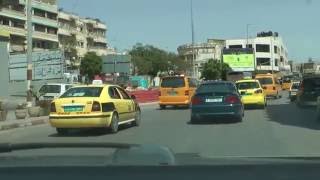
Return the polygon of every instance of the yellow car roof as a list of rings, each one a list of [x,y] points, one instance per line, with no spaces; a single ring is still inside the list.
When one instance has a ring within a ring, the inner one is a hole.
[[[116,86],[118,85],[106,84],[97,85],[90,84],[86,85],[76,85],[73,87],[105,87],[112,86]]]
[[[236,83],[247,82],[257,82],[259,80],[253,79],[244,79],[246,80],[242,80],[236,81]]]

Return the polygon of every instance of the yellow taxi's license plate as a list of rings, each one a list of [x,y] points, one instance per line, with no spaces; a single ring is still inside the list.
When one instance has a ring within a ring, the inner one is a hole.
[[[65,107],[64,108],[64,112],[82,112],[83,111],[83,107],[81,106],[67,106]]]

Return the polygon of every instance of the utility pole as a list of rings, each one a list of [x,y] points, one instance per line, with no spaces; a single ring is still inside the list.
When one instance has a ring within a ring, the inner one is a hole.
[[[193,0],[191,0],[190,2],[191,8],[190,6],[191,10],[190,8],[191,12],[191,25],[192,41],[192,76],[196,78],[196,74],[195,59],[195,48],[194,50],[195,43],[194,30],[194,26],[193,11]]]
[[[33,95],[31,91],[32,72],[32,34],[33,30],[32,21],[32,0],[28,0],[26,1],[27,9],[27,106],[30,107],[32,106],[32,97]]]
[[[248,47],[249,42],[248,44],[249,37],[249,26],[252,24],[246,24],[246,48],[248,48]]]

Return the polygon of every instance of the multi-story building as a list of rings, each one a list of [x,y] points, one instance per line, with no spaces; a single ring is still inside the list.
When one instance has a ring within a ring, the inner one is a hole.
[[[225,40],[215,39],[208,39],[206,43],[194,44],[195,45],[189,44],[187,44],[179,46],[177,50],[178,50],[179,55],[183,56],[184,57],[186,62],[190,62],[194,59],[193,63],[195,67],[194,68],[196,75],[196,76],[200,77],[201,75],[202,66],[210,59],[214,59],[220,61],[221,61],[222,55],[222,51],[225,45]],[[190,75],[192,75],[193,69],[190,68],[189,72],[186,72]]]
[[[246,47],[254,49],[255,61],[255,66],[256,70],[261,71],[290,72],[290,67],[288,57],[288,52],[286,47],[281,37],[277,33],[271,32],[261,32],[263,33],[258,33],[257,37],[253,38],[245,39],[232,39],[226,40],[226,48],[233,49],[242,48],[246,48]]]
[[[58,13],[58,9],[56,0],[32,0],[32,10],[33,42],[33,46],[34,50],[43,49],[54,49],[58,48],[58,23],[57,19]],[[25,51],[26,49],[26,42],[27,26],[26,22],[27,18],[26,14],[26,0],[12,0],[8,1],[0,1],[0,28],[9,32],[10,34],[10,52]]]
[[[106,33],[107,29],[106,25],[97,19],[83,18],[75,14],[59,11],[58,18],[59,29],[58,33],[60,48],[64,49],[65,53],[65,57],[72,62],[72,65],[76,66],[80,65],[80,61],[84,56],[87,52],[94,52],[100,56],[108,54],[108,47],[106,37]]]

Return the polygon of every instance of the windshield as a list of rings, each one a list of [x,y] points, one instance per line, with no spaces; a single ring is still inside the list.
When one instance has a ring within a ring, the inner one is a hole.
[[[272,78],[257,78],[258,81],[259,79],[260,84],[263,85],[268,85],[273,84],[273,82]]]
[[[204,84],[200,85],[198,89],[197,88],[197,93],[213,93],[211,92],[215,93],[220,92],[232,93],[236,91],[235,87],[233,87],[235,86],[229,83],[213,83],[211,84]]]
[[[166,78],[162,79],[161,87],[168,88],[173,88],[184,87],[185,85],[185,81],[183,77],[169,77],[171,78]]]
[[[99,97],[103,88],[101,87],[75,87],[77,88],[72,88],[70,89],[61,96],[61,98],[79,97]]]
[[[39,93],[41,94],[52,93],[60,93],[61,91],[61,86],[59,85],[44,85],[39,89]]]
[[[2,143],[99,143],[160,145],[166,147],[178,157],[197,163],[196,157],[229,159],[227,157],[283,157],[296,156],[320,159],[320,23],[317,19],[320,15],[320,0],[0,0],[0,157]],[[55,160],[56,149],[49,147],[44,149],[21,150],[17,153],[7,153],[17,157],[19,153],[30,156],[31,161],[37,161],[37,155],[39,151]],[[77,148],[58,148],[58,154],[67,160],[78,152]],[[103,150],[79,148],[91,155]],[[85,166],[86,156],[78,158]],[[153,156],[162,157],[151,153],[145,157]],[[103,157],[94,160],[105,161]],[[300,86],[292,83],[301,82]]]
[[[292,85],[292,89],[299,89],[300,83],[293,83]]]
[[[242,82],[240,83],[236,83],[237,88],[241,90],[247,89],[251,89],[260,88],[258,83],[256,82]]]

